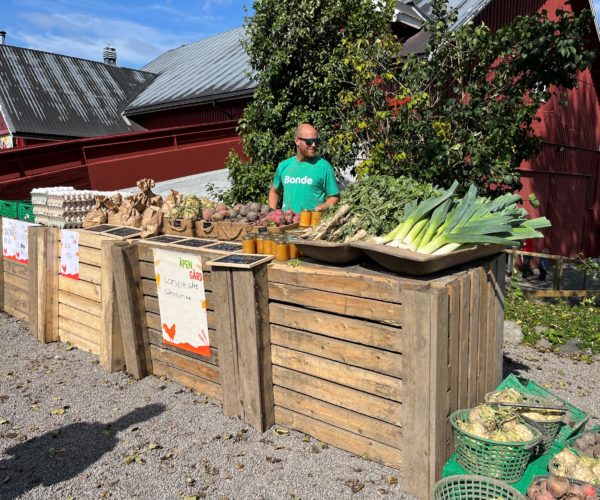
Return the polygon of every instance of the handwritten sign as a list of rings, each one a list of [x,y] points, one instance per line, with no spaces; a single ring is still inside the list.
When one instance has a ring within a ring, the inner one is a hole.
[[[24,264],[28,264],[28,228],[33,224],[18,220],[3,218],[2,223],[3,256],[8,259]]]
[[[76,280],[79,280],[79,232],[67,230],[62,230],[61,233],[60,275]]]
[[[164,249],[154,249],[154,259],[163,341],[166,344],[190,351],[206,357],[210,357],[210,347],[207,318],[206,299],[201,257],[197,255]]]

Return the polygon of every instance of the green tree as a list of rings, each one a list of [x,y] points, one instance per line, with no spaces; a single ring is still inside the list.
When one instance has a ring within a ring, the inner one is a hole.
[[[397,58],[402,46],[391,36],[368,36],[342,41],[345,52],[335,78],[352,81],[351,85],[340,91],[338,122],[341,128],[330,137],[329,149],[341,164],[355,165],[358,176],[370,174],[405,175],[444,186],[456,179],[466,188],[472,181],[492,195],[520,188],[518,168],[522,160],[529,158],[540,149],[541,139],[535,136],[532,129],[539,106],[557,92],[561,94],[577,86],[577,72],[591,65],[593,54],[585,49],[584,41],[592,21],[589,10],[578,15],[558,10],[556,21],[549,20],[546,12],[520,17],[494,33],[484,25],[467,24],[457,29],[450,29],[456,20],[456,13],[447,10],[447,0],[434,0],[432,18],[424,27],[432,35],[424,54]]]
[[[247,161],[233,154],[228,159],[229,176],[232,186],[225,196],[225,202],[261,201],[265,199],[277,164],[294,153],[293,142],[293,131],[298,124],[306,121],[314,124],[325,141],[322,152],[336,167],[339,159],[327,149],[327,140],[332,134],[332,121],[337,115],[338,94],[350,84],[343,78],[339,78],[336,68],[340,66],[343,53],[341,40],[354,40],[365,37],[376,38],[389,32],[394,2],[365,0],[255,0],[254,15],[245,20],[247,39],[245,47],[255,74],[257,86],[252,101],[246,108],[238,126]]]

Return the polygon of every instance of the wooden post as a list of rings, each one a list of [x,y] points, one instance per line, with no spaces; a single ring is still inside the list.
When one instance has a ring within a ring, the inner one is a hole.
[[[239,416],[253,427],[262,432],[274,424],[274,411],[268,304],[268,275],[266,263],[250,268],[212,266],[212,275],[219,348],[219,363],[223,393],[223,408],[226,415]]]
[[[556,265],[556,271],[554,283],[554,288],[555,290],[559,290],[561,289],[561,285],[563,266],[563,257],[560,257]]]
[[[115,242],[111,249],[111,253],[113,264],[113,273],[116,290],[116,297],[125,361],[127,370],[135,379],[140,379],[152,372],[152,364],[141,282],[139,263],[138,249],[136,245],[132,245],[122,242]]]
[[[59,252],[58,229],[42,227],[30,227],[28,231],[29,259],[29,321],[31,333],[42,343],[58,341],[58,278]]]
[[[39,279],[44,277],[43,266],[40,277],[39,261],[45,264],[45,251],[43,243],[43,237],[41,243],[38,239],[38,236],[43,236],[44,227],[28,227],[28,286],[29,290],[28,315],[28,321],[30,333],[43,343],[44,330],[38,322],[38,307]],[[44,255],[39,255],[42,251]],[[42,314],[42,323],[44,319]]]
[[[420,498],[428,498],[435,483],[440,479],[446,456],[447,430],[446,423],[449,411],[447,395],[448,359],[448,291],[444,289],[431,289],[423,291],[406,290],[404,304],[405,318],[405,331],[403,337],[403,390],[405,395],[402,406],[402,433],[411,443],[403,447],[403,463],[412,471],[404,477],[403,486],[406,492]]]
[[[100,365],[109,372],[121,371],[125,369],[125,360],[122,335],[120,326],[119,313],[117,306],[117,298],[115,281],[113,269],[113,259],[111,250],[116,243],[111,240],[101,241],[101,320],[100,343]]]

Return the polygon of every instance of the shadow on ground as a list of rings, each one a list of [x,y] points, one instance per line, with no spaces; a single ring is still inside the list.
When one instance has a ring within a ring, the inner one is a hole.
[[[505,354],[503,357],[503,379],[507,377],[509,374],[513,373],[517,376],[521,377],[525,376],[526,372],[530,372],[530,367],[527,365],[520,362],[514,360]]]
[[[84,422],[71,424],[8,448],[5,453],[12,457],[0,461],[0,498],[7,500],[15,498],[38,486],[51,486],[74,477],[96,462],[106,453],[114,449],[119,440],[116,434],[134,424],[148,420],[160,414],[165,410],[165,406],[160,404],[152,404],[137,409],[108,424],[95,422],[91,423]]]

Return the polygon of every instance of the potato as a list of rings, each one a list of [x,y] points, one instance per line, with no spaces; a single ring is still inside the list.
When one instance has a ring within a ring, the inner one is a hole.
[[[216,222],[219,221],[223,221],[225,217],[225,216],[222,212],[218,212],[212,216],[211,220]]]

